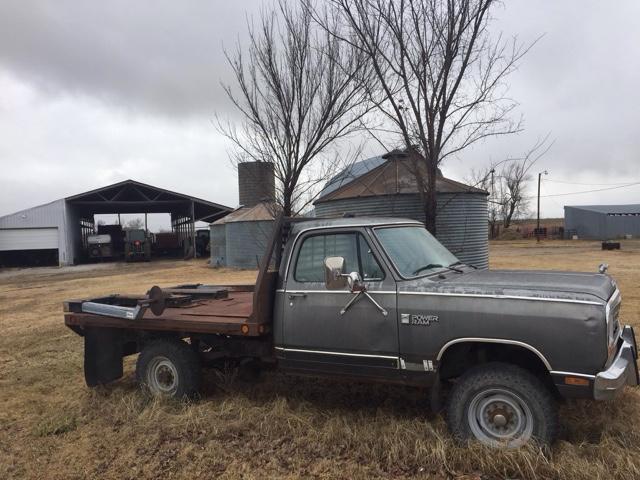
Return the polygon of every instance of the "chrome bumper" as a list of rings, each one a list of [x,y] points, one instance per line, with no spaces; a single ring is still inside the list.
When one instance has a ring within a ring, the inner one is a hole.
[[[625,326],[622,333],[622,343],[618,351],[614,360],[608,369],[597,374],[594,381],[594,398],[597,400],[608,400],[613,398],[622,391],[625,385],[634,386],[639,385],[638,368],[636,363],[637,353],[637,347],[633,328],[629,326]]]

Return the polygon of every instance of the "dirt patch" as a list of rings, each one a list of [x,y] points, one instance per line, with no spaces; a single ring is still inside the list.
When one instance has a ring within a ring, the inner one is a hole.
[[[405,478],[571,478],[640,478],[640,391],[630,390],[611,403],[569,402],[562,406],[562,437],[549,456],[533,451],[494,452],[478,448],[460,448],[451,442],[441,417],[431,418],[423,392],[395,386],[352,384],[268,374],[258,384],[239,379],[224,388],[215,387],[216,375],[210,372],[202,400],[191,404],[153,402],[139,394],[134,382],[132,358],[125,362],[126,377],[109,388],[87,389],[82,379],[82,341],[62,324],[61,303],[64,299],[118,292],[143,293],[152,285],[168,286],[183,283],[248,283],[254,280],[255,272],[210,269],[204,261],[168,261],[90,269],[38,269],[0,277],[0,441],[0,478],[57,479],[82,478]],[[491,268],[528,268],[594,271],[601,262],[608,263],[623,292],[623,321],[640,327],[640,242],[623,242],[622,251],[601,251],[597,242],[519,242],[496,242],[491,245]]]

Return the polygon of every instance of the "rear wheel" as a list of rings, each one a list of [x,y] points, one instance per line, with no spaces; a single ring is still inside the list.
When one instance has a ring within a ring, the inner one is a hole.
[[[529,371],[512,365],[500,363],[488,363],[469,370],[456,383],[449,397],[447,409],[447,423],[453,435],[460,441],[475,440],[488,446],[514,448],[534,441],[547,446],[554,440],[558,430],[558,415],[555,400],[545,385]]]
[[[197,354],[188,344],[179,340],[159,340],[148,344],[143,349],[138,358],[136,366],[136,375],[139,385],[147,392],[154,396],[180,399],[186,397],[190,398],[197,394],[200,386],[201,368]]]

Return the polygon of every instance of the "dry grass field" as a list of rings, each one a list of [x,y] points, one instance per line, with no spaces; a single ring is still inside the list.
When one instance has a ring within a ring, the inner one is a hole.
[[[90,390],[84,386],[82,372],[82,340],[62,325],[61,303],[64,299],[116,292],[142,293],[153,284],[165,286],[186,282],[252,282],[255,273],[209,269],[203,261],[169,261],[141,264],[0,272],[0,479],[295,478],[455,478],[478,479],[501,478],[640,479],[640,391],[627,390],[623,396],[611,403],[569,402],[561,406],[562,436],[547,456],[532,450],[498,452],[477,447],[463,448],[452,444],[442,418],[430,416],[423,392],[402,387],[336,383],[326,380],[300,379],[269,372],[258,384],[209,371],[203,398],[191,404],[152,401],[138,393],[134,382],[133,359],[127,359],[124,379],[109,387]],[[600,262],[607,262],[623,293],[623,320],[640,328],[640,243],[624,241],[622,251],[602,252],[596,242],[519,242],[495,242],[491,247],[491,268],[526,268],[595,271]],[[572,338],[566,338],[567,348],[571,348]]]

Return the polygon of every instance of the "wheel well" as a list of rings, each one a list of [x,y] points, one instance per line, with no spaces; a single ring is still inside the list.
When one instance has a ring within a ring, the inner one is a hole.
[[[471,368],[480,364],[496,361],[516,365],[531,372],[540,378],[552,383],[547,366],[537,354],[523,346],[510,344],[470,341],[453,344],[446,349],[439,362],[440,379],[448,379],[458,377]]]

